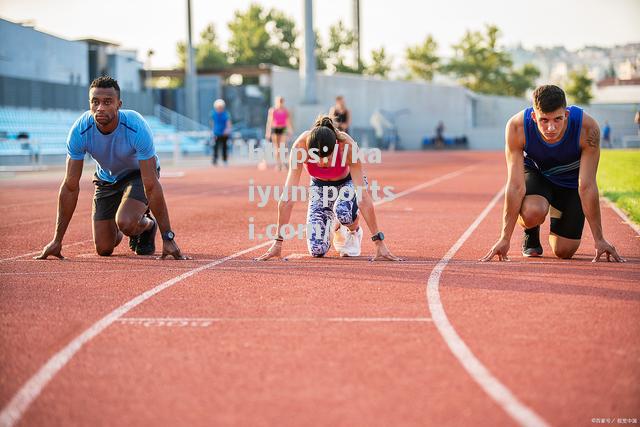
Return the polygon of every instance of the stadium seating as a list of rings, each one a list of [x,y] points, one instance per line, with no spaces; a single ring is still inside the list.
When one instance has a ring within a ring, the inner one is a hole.
[[[66,154],[66,138],[72,125],[82,113],[81,111],[57,110],[47,110],[7,107],[0,107],[0,156],[6,159],[21,156],[28,158]],[[161,154],[173,153],[175,148],[175,141],[179,142],[181,154],[201,154],[205,152],[205,147],[201,138],[194,138],[178,133],[174,127],[163,122],[155,116],[144,116],[153,131],[156,151]],[[19,137],[28,135],[28,139]],[[7,164],[12,160],[1,162]]]

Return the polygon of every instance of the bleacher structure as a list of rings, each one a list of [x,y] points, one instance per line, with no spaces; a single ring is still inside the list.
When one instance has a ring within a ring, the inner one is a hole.
[[[83,112],[66,110],[47,110],[7,107],[0,107],[0,165],[23,165],[49,163],[59,163],[61,156],[66,156],[66,141],[69,131],[74,123]],[[144,116],[153,132],[156,151],[160,156],[205,154],[209,134],[204,127],[198,131],[185,132],[155,116]]]

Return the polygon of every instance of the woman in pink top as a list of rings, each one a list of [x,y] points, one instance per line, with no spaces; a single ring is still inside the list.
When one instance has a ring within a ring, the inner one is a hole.
[[[366,187],[367,183],[360,160],[351,153],[358,148],[356,142],[346,133],[337,131],[332,119],[327,116],[320,116],[310,131],[303,132],[293,144],[289,161],[290,165],[284,188],[293,189],[298,186],[303,168],[299,166],[304,156],[304,164],[311,178],[308,195],[307,230],[307,242],[309,253],[315,257],[322,257],[329,251],[331,244],[330,233],[334,231],[333,242],[340,256],[359,256],[361,252],[362,229],[359,224],[360,217],[363,217],[371,233],[371,238],[376,246],[376,253],[372,260],[384,259],[395,261],[401,260],[389,251],[384,241],[384,234],[379,230],[371,194]],[[289,222],[294,203],[293,197],[280,198],[278,205],[278,218],[277,231]],[[281,257],[281,251],[284,238],[279,234],[268,251],[257,260],[265,260],[275,257]],[[357,200],[356,195],[361,191],[361,200]]]
[[[265,134],[265,138],[273,143],[275,153],[279,153],[280,144],[286,144],[287,138],[291,136],[293,131],[291,123],[289,111],[284,106],[284,97],[278,96],[275,101],[275,107],[269,108]],[[282,170],[283,166],[279,155],[276,155],[276,170]]]

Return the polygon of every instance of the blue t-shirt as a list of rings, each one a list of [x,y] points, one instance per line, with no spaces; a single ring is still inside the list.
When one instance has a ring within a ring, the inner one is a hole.
[[[112,183],[116,182],[127,175],[139,170],[139,161],[156,158],[157,167],[159,167],[159,160],[156,155],[151,128],[140,114],[132,110],[119,110],[119,122],[117,128],[109,134],[103,134],[97,127],[94,119],[90,111],[85,112],[75,123],[69,133],[67,140],[67,149],[68,157],[74,160],[84,160],[85,153],[89,153],[96,163],[96,174],[99,179]]]
[[[211,113],[211,118],[213,122],[213,134],[216,136],[220,136],[224,135],[224,132],[226,128],[227,122],[230,118],[229,114],[226,110],[222,112],[218,112],[213,109]]]

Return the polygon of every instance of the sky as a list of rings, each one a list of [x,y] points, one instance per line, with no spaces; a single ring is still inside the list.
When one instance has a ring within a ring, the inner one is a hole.
[[[403,58],[406,47],[422,42],[427,35],[432,35],[439,44],[439,53],[446,56],[452,52],[450,46],[460,40],[466,30],[482,30],[487,23],[497,25],[502,32],[501,44],[508,46],[522,44],[525,48],[560,46],[573,50],[587,45],[610,46],[640,41],[640,0],[533,0],[529,1],[473,0],[448,0],[444,1],[412,0],[360,0],[361,18],[361,46],[364,59],[368,60],[370,50],[382,47],[393,57],[396,64]],[[177,65],[176,42],[186,40],[186,0],[0,0],[0,17],[15,22],[31,21],[38,30],[69,39],[93,37],[117,42],[124,48],[137,49],[139,60],[146,61],[146,51],[152,48],[155,53],[151,64],[153,68],[168,68]],[[214,23],[223,48],[229,37],[228,24],[236,10],[246,10],[252,2],[267,8],[277,8],[293,18],[301,32],[303,17],[303,0],[192,0],[192,20],[194,41],[198,40],[200,32],[210,23]],[[314,26],[326,39],[329,26],[341,19],[350,28],[352,19],[352,2],[348,0],[315,0],[314,5]]]

